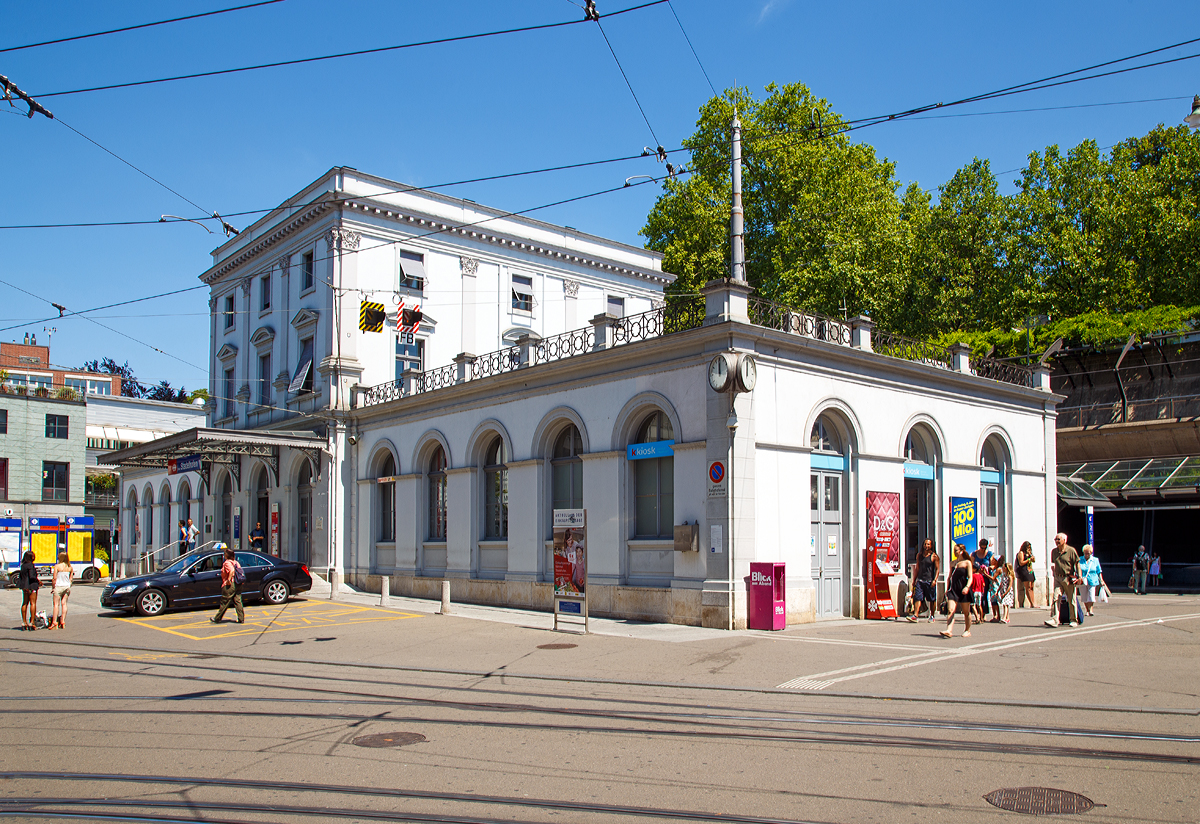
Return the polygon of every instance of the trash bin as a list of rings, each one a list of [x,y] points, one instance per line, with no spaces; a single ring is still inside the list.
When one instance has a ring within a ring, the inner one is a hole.
[[[761,563],[757,562],[750,565],[751,572],[748,584],[748,614],[747,625],[749,629],[770,630],[781,630],[786,628],[785,575],[785,563]]]

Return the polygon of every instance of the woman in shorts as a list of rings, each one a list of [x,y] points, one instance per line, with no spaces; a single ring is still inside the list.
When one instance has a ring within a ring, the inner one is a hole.
[[[1034,596],[1033,589],[1036,576],[1033,569],[1035,559],[1030,541],[1024,541],[1017,554],[1015,570],[1017,581],[1017,608],[1023,608],[1027,603],[1030,608],[1034,608]]]
[[[932,540],[926,539],[917,561],[912,584],[913,602],[913,610],[907,617],[908,622],[915,622],[919,619],[923,603],[928,603],[929,609],[929,622],[933,622],[935,609],[937,601],[936,594],[936,584],[940,563]]]
[[[53,593],[52,614],[48,629],[58,628],[63,630],[67,609],[67,603],[71,590],[73,571],[67,552],[60,552],[58,556],[58,562],[53,569]]]
[[[37,595],[40,588],[36,567],[34,563],[35,556],[33,550],[28,550],[23,555],[18,574],[18,586],[22,591],[22,601],[21,612],[24,630],[35,630]]]
[[[962,544],[957,544],[956,549],[956,560],[950,571],[947,587],[948,620],[946,629],[939,633],[944,637],[949,638],[953,637],[952,628],[956,611],[961,610],[965,623],[965,629],[961,637],[970,637],[972,596],[971,591],[971,583],[973,564],[970,555]]]

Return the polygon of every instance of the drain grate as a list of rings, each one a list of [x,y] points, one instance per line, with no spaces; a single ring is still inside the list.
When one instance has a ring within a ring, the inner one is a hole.
[[[1001,788],[983,796],[987,802],[1003,810],[1032,815],[1067,815],[1087,812],[1097,805],[1090,799],[1077,793],[1058,789],[1038,787]]]
[[[419,733],[398,731],[361,736],[353,739],[352,743],[357,746],[369,748],[383,748],[398,747],[427,741],[425,736]]]
[[[577,647],[577,645],[572,643],[549,643],[547,644],[540,645],[536,648],[546,650],[559,650],[572,649]]]

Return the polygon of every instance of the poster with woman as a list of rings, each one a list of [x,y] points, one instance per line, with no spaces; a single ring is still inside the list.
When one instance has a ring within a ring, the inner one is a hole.
[[[586,591],[586,557],[585,534],[583,528],[565,528],[556,526],[553,534],[554,550],[554,582],[556,595],[583,595]]]

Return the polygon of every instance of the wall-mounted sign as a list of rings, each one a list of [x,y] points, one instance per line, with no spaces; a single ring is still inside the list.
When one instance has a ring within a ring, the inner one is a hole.
[[[270,520],[270,554],[279,558],[280,554],[279,530],[280,528],[280,504],[276,502],[271,503]]]
[[[961,544],[969,551],[974,551],[977,539],[976,519],[977,511],[977,499],[971,498],[950,497],[951,513],[951,544]]]
[[[627,460],[635,460],[673,456],[673,440],[668,440],[649,443],[631,444],[627,446]]]
[[[184,472],[200,472],[202,469],[202,460],[200,455],[191,455],[186,457],[168,460],[168,474],[173,475]]]
[[[721,461],[713,461],[708,468],[708,497],[712,498],[717,497],[724,497],[727,489],[725,464]]]
[[[934,480],[934,470],[933,465],[916,463],[905,463],[903,466],[903,476],[908,479],[929,480]]]

